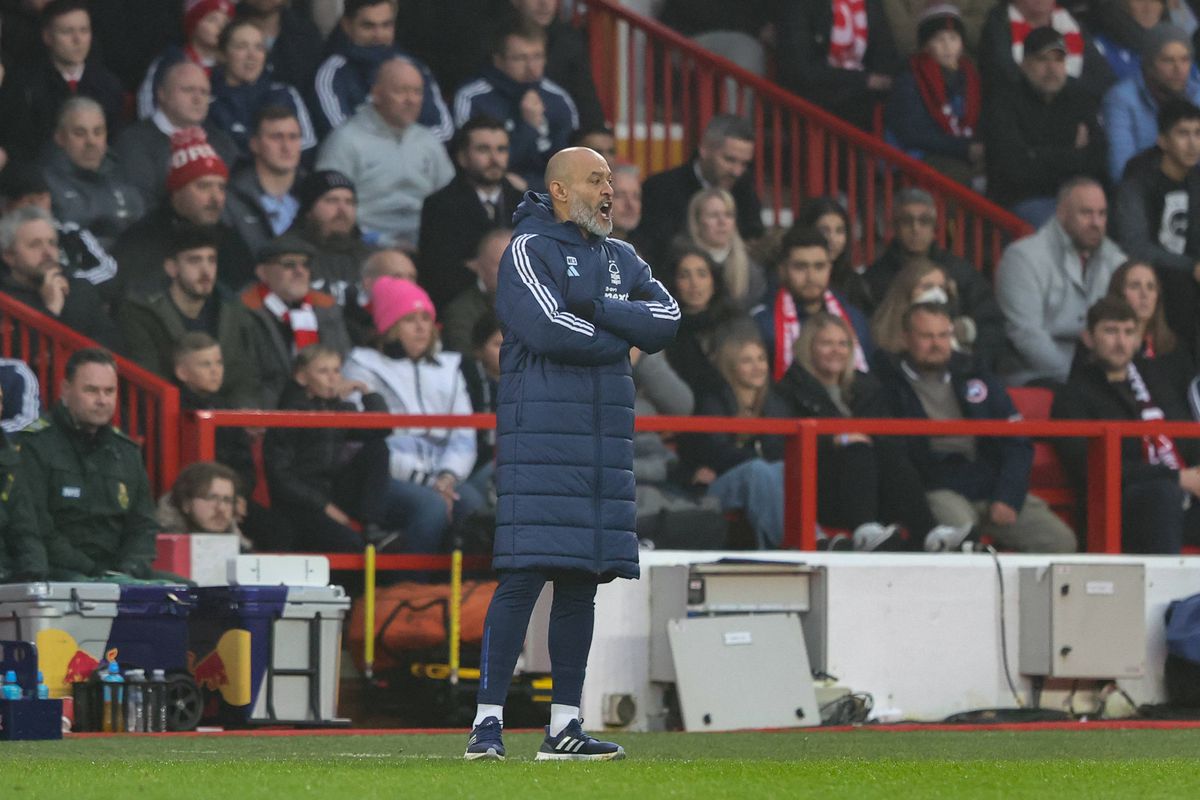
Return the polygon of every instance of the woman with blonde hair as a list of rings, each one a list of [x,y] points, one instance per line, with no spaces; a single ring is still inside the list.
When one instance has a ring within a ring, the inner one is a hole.
[[[689,203],[687,214],[687,230],[691,241],[707,252],[717,266],[727,292],[739,309],[748,311],[762,301],[767,288],[766,277],[763,267],[750,257],[745,243],[738,231],[736,202],[728,191],[713,187],[696,192]]]
[[[902,321],[904,314],[911,305],[918,302],[938,303],[949,307],[954,324],[954,348],[961,352],[970,353],[976,338],[976,327],[973,319],[960,315],[957,287],[943,266],[925,257],[913,257],[906,261],[904,268],[898,273],[872,317],[871,327],[873,339],[881,349],[894,354],[902,352],[905,347]]]

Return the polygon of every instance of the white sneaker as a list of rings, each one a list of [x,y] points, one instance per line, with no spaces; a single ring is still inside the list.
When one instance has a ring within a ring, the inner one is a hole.
[[[965,550],[964,545],[968,541],[974,526],[963,526],[959,527],[948,525],[938,525],[929,531],[924,541],[924,549],[929,552],[943,552]]]
[[[855,550],[866,552],[875,550],[895,535],[898,529],[898,525],[884,525],[877,522],[867,522],[857,527],[853,533],[853,546]]]

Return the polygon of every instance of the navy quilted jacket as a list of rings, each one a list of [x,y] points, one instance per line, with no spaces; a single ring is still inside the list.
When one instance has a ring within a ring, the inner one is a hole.
[[[643,260],[625,242],[586,235],[574,224],[555,221],[548,196],[530,192],[514,214],[515,234],[501,261],[496,306],[503,332],[497,419],[497,478],[498,504],[494,559],[496,569],[578,570],[596,575],[599,580],[639,577],[633,465],[634,390],[628,353],[632,346],[653,354],[673,339],[679,321],[679,307]]]

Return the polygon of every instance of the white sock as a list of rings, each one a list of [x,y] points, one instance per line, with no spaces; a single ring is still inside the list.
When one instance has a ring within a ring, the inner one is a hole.
[[[572,706],[557,704],[551,704],[551,716],[549,728],[549,732],[551,736],[557,736],[573,721],[579,719],[580,709],[578,706]]]
[[[477,704],[477,713],[472,727],[479,726],[487,717],[494,717],[503,725],[503,706],[499,705]]]

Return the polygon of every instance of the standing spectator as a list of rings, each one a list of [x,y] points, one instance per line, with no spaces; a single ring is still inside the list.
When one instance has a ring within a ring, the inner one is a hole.
[[[0,291],[35,310],[110,348],[121,350],[121,341],[116,326],[103,309],[103,304],[96,288],[86,280],[66,275],[61,265],[55,221],[47,211],[34,206],[23,206],[8,212],[0,221]]]
[[[313,287],[334,295],[340,303],[345,304],[346,290],[357,282],[362,264],[372,251],[364,242],[357,220],[357,197],[353,181],[341,173],[331,170],[319,170],[306,176],[298,188],[299,205],[291,231],[309,244],[316,253],[312,262]]]
[[[1022,437],[933,436],[908,438],[908,454],[921,476],[935,521],[959,529],[974,527],[978,536],[993,539],[998,545],[1024,552],[1074,552],[1077,538],[1040,498],[1027,493],[1033,454],[1032,442]],[[878,373],[896,416],[905,418],[999,420],[1020,418],[1002,384],[974,368],[967,357],[952,352],[953,325],[943,305],[923,303],[910,307],[904,319],[906,351],[899,359],[879,358]]]
[[[855,333],[854,352],[855,369],[866,372],[873,347],[867,320],[863,312],[830,287],[831,264],[827,240],[817,231],[792,227],[782,242],[777,266],[780,286],[770,305],[760,309],[753,315],[772,360],[775,379],[781,378],[793,360],[792,348],[805,321],[816,312],[825,311],[846,321]]]
[[[562,18],[559,0],[509,0],[518,16],[544,30],[546,35],[546,57],[545,74],[547,78],[567,91],[579,112],[579,124],[575,127],[585,129],[602,129],[605,121],[592,75],[592,65],[582,31]],[[581,145],[591,147],[586,142]]]
[[[1098,3],[1091,21],[1096,47],[1103,54],[1117,81],[1133,77],[1141,68],[1141,55],[1145,48],[1151,31],[1161,24],[1170,24],[1166,0],[1105,0]]]
[[[507,228],[497,228],[486,233],[480,241],[474,257],[467,262],[467,267],[476,277],[476,283],[464,289],[444,307],[442,337],[448,349],[465,354],[471,354],[471,332],[479,319],[487,314],[494,313],[499,264],[513,232]]]
[[[647,178],[643,187],[643,215],[634,238],[652,247],[641,255],[651,264],[663,263],[672,240],[686,228],[688,204],[695,193],[705,188],[715,187],[729,191],[735,200],[738,212],[737,224],[740,235],[748,242],[757,241],[763,234],[762,207],[754,187],[753,171],[749,169],[754,157],[754,130],[744,119],[730,115],[717,115],[710,120],[701,137],[696,156],[687,163]]]
[[[250,20],[263,32],[267,51],[267,69],[275,79],[294,87],[308,87],[312,85],[316,69],[320,63],[323,47],[322,37],[310,16],[292,8],[289,0],[241,0],[237,7],[237,18]]]
[[[221,222],[225,211],[228,170],[225,163],[206,139],[202,129],[193,128],[176,133],[172,139],[171,169],[164,182],[168,195],[164,202],[121,234],[112,251],[120,266],[115,284],[119,295],[154,291],[162,286],[162,265],[176,230],[182,227],[197,226],[211,229],[218,240],[218,278],[230,291],[237,291],[251,279],[252,255],[235,229]]]
[[[153,115],[159,103],[158,91],[168,69],[178,63],[192,63],[209,75],[218,62],[221,34],[232,18],[235,6],[233,0],[182,0],[184,11],[182,26],[183,32],[183,45],[171,44],[149,66],[137,93],[137,114],[140,119],[147,119]]]
[[[717,267],[724,285],[730,297],[741,310],[748,311],[761,303],[767,290],[767,281],[763,267],[750,257],[745,243],[736,230],[737,211],[732,195],[724,189],[710,188],[699,191],[688,205],[687,229],[690,240],[705,250]]]
[[[1114,183],[1121,179],[1126,165],[1131,158],[1154,144],[1159,134],[1157,120],[1159,109],[1164,102],[1173,98],[1185,99],[1195,105],[1200,105],[1200,78],[1196,74],[1191,39],[1180,29],[1171,25],[1160,25],[1147,33],[1140,68],[1130,77],[1113,86],[1103,98],[1102,116],[1108,141],[1108,173]]]
[[[680,306],[681,318],[677,335],[664,351],[671,368],[689,385],[697,398],[720,393],[724,380],[716,368],[714,359],[720,343],[730,330],[739,325],[754,327],[750,318],[740,311],[728,296],[715,265],[705,251],[687,242],[676,243],[668,263],[672,291]]]
[[[1067,377],[1080,333],[1084,330],[1087,308],[1105,293],[1114,270],[1126,259],[1120,248],[1106,236],[1107,204],[1103,189],[1095,180],[1080,178],[1070,180],[1059,190],[1056,215],[1035,233],[1007,246],[996,271],[996,297],[1006,320],[1007,337],[1014,352],[1010,363],[1004,365],[1008,384],[1018,386],[1034,381],[1064,381]]]
[[[350,346],[341,311],[330,295],[312,290],[310,265],[314,252],[305,241],[291,234],[286,234],[264,245],[258,254],[255,273],[259,281],[241,293],[241,303],[249,309],[256,322],[254,352],[261,398],[255,406],[268,409],[277,408],[282,390],[290,377],[294,356],[309,345],[319,343],[327,345],[339,353],[349,352]]]
[[[632,240],[641,220],[643,205],[643,197],[639,167],[631,164],[619,164],[613,168],[613,211],[613,237],[624,240],[629,240],[636,245]]]
[[[209,143],[225,164],[234,164],[237,158],[237,145],[223,132],[206,120],[211,96],[209,79],[203,70],[190,62],[180,62],[165,69],[160,85],[156,91],[158,107],[151,117],[126,128],[114,143],[113,152],[126,179],[141,192],[147,208],[157,208],[166,197],[167,178],[172,166],[172,136],[183,129],[202,126]]]
[[[43,173],[50,188],[54,211],[58,219],[90,231],[105,248],[111,246],[122,231],[142,217],[146,210],[140,193],[119,176],[115,161],[108,155],[107,132],[103,108],[95,101],[86,97],[74,97],[63,104],[54,138],[55,148],[47,158]]]
[[[880,0],[834,0],[830,2],[780,3],[778,31],[779,76],[784,86],[861,128],[868,129],[872,123],[875,106],[885,98],[901,63]]]
[[[1151,263],[1159,271],[1166,298],[1165,308],[1168,322],[1192,348],[1196,344],[1200,272],[1200,177],[1195,168],[1200,161],[1200,108],[1180,98],[1165,101],[1158,114],[1160,131],[1156,145],[1130,160],[1117,191],[1114,224],[1117,239],[1133,258]]]
[[[54,0],[44,5],[41,15],[41,37],[46,56],[11,64],[13,70],[4,80],[8,102],[2,113],[15,119],[6,123],[20,132],[8,143],[11,157],[34,158],[39,155],[58,122],[62,103],[74,96],[89,97],[101,105],[108,129],[116,131],[122,123],[122,88],[119,81],[92,53],[92,37],[91,18],[85,0]]]
[[[420,117],[416,121],[428,128],[440,143],[448,141],[454,133],[454,122],[433,74],[427,67],[395,46],[396,8],[394,0],[345,0],[343,15],[338,26],[331,34],[327,43],[329,54],[316,73],[314,111],[319,134],[324,135],[345,123],[371,94],[377,82],[377,73],[383,64],[399,57],[407,59],[421,76],[421,101],[417,108]]]
[[[904,150],[957,181],[970,186],[983,171],[984,147],[980,134],[983,95],[981,79],[972,60],[964,53],[965,23],[957,6],[943,3],[929,6],[922,12],[917,28],[919,51],[909,58],[907,69],[898,76],[886,107],[885,121],[888,132]]]
[[[421,285],[429,294],[435,305],[440,307],[474,282],[464,263],[475,253],[481,237],[491,228],[510,226],[513,213],[521,199],[521,192],[506,175],[509,168],[509,135],[502,122],[492,117],[474,116],[461,126],[453,142],[453,153],[458,172],[451,182],[425,199],[421,212],[420,241]]]
[[[572,97],[562,87],[545,77],[546,55],[546,32],[535,23],[515,21],[496,31],[491,44],[491,62],[476,79],[459,88],[454,99],[455,123],[461,126],[473,117],[482,114],[503,121],[510,134],[510,169],[517,174],[533,189],[542,189],[543,174],[550,157],[567,145],[573,131],[579,128],[579,116]]]
[[[297,190],[301,175],[300,163],[303,144],[302,127],[293,110],[284,106],[264,106],[257,114],[248,146],[253,160],[236,169],[229,183],[225,215],[248,248],[255,251],[269,240],[289,230],[295,222],[300,206]]]
[[[1057,189],[1066,179],[1082,175],[1101,180],[1104,176],[1105,143],[1095,100],[1066,75],[1067,45],[1062,35],[1049,26],[1036,29],[1025,40],[1018,85],[996,85],[988,99],[985,129],[989,196],[1036,227],[1052,216]]]
[[[300,129],[300,150],[315,154],[317,138],[306,107],[298,91],[292,86],[281,82],[266,69],[266,47],[263,34],[257,26],[241,19],[226,26],[219,39],[219,64],[212,70],[211,80],[213,96],[208,117],[214,125],[228,134],[238,147],[240,158],[244,161],[254,157],[251,139],[264,112],[271,107],[280,107],[290,110]]]
[[[1105,297],[1090,308],[1084,339],[1090,356],[1073,370],[1065,386],[1057,392],[1051,414],[1056,419],[1131,420],[1190,420],[1187,410],[1169,382],[1162,380],[1152,365],[1136,356],[1139,346],[1136,314],[1125,300]],[[1121,439],[1121,514],[1122,548],[1127,553],[1178,554],[1183,544],[1200,542],[1200,467],[1192,466],[1200,455],[1194,440],[1152,434]],[[1067,473],[1081,480],[1087,473],[1087,444],[1065,438],[1056,442]]]
[[[422,74],[413,63],[403,58],[393,58],[379,66],[371,93],[371,103],[363,104],[347,122],[330,134],[320,150],[316,168],[341,172],[354,183],[358,202],[358,219],[368,237],[380,244],[417,246],[421,209],[424,199],[453,180],[454,170],[444,147],[431,130],[418,123],[422,105]]]
[[[867,310],[873,311],[886,295],[888,287],[910,258],[924,257],[939,265],[957,288],[960,313],[973,319],[976,324],[976,338],[972,353],[977,363],[987,371],[992,371],[1005,348],[1004,317],[998,305],[990,282],[974,267],[936,244],[938,224],[937,204],[929,193],[922,189],[908,188],[897,193],[893,201],[893,238],[878,260],[863,273],[873,302]]]
[[[155,538],[159,531],[146,470],[139,446],[112,425],[119,399],[116,363],[110,354],[94,347],[75,351],[66,363],[61,401],[21,435],[24,474],[28,477],[39,533],[46,547],[51,580],[79,581],[91,578],[111,581],[157,577],[150,566],[155,556]]]
[[[130,297],[122,307],[118,319],[130,358],[146,369],[168,379],[176,373],[175,349],[188,332],[201,331],[212,337],[225,353],[222,384],[219,388],[224,403],[230,407],[257,408],[259,366],[253,359],[256,331],[254,320],[231,292],[217,283],[218,263],[218,242],[213,229],[181,226],[175,230],[166,255],[160,267],[169,282],[164,289]]]
[[[840,201],[829,197],[816,197],[805,200],[792,227],[813,229],[822,234],[828,244],[832,266],[829,286],[845,296],[847,300],[865,310],[869,306],[870,295],[861,270],[852,261],[853,248],[850,241],[851,224],[849,215]]]
[[[1017,86],[1020,80],[1018,66],[1027,58],[1026,39],[1037,28],[1050,27],[1059,33],[1067,43],[1066,69],[1069,76],[1079,81],[1084,91],[1095,100],[1099,100],[1114,82],[1114,75],[1089,35],[1070,12],[1052,0],[1011,0],[996,5],[989,12],[980,37],[979,48],[980,68],[985,86],[985,96]]]

